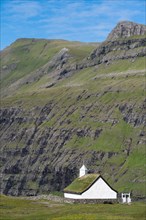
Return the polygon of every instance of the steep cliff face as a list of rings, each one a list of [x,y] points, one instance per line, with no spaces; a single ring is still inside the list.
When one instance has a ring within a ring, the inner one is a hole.
[[[86,161],[87,166],[93,171],[101,171],[106,178],[111,179],[113,185],[116,180],[120,182],[124,175],[128,188],[129,180],[137,183],[144,181],[143,176],[144,169],[138,165],[143,161],[135,161],[143,158],[144,142],[145,133],[143,128],[145,117],[143,105],[136,105],[138,103],[119,105],[115,102],[113,106],[106,104],[101,107],[101,99],[97,98],[97,94],[93,92],[92,96],[97,102],[86,103],[84,107],[78,104],[75,106],[66,102],[66,106],[59,104],[55,105],[54,103],[50,102],[43,106],[30,109],[29,111],[24,108],[5,108],[1,110],[1,121],[3,133],[1,135],[2,185],[1,183],[2,191],[6,194],[18,195],[21,194],[27,195],[56,190],[61,190],[73,180],[78,174],[78,169],[81,165],[83,160]],[[91,95],[83,94],[76,96],[77,100],[79,96],[82,101]],[[133,160],[131,167],[129,163],[132,159]],[[140,158],[135,158],[138,153]],[[113,96],[116,95],[117,92],[113,92]],[[137,189],[133,192],[137,195]],[[117,116],[114,112],[119,111]],[[129,173],[135,171],[139,173],[131,173]],[[76,116],[76,120],[72,119]],[[57,111],[62,111],[61,114]]]
[[[139,38],[135,37],[109,42],[103,42],[101,45],[97,44],[84,44],[77,42],[55,41],[24,39],[16,41],[13,45],[2,52],[2,93],[0,117],[1,129],[0,128],[1,140],[1,192],[6,194],[17,195],[33,195],[39,193],[46,193],[53,191],[61,190],[71,182],[78,174],[78,170],[84,161],[91,172],[96,172],[100,171],[105,178],[113,187],[119,191],[132,191],[134,196],[143,197],[145,192],[145,132],[144,128],[145,118],[144,105],[145,107],[145,95],[144,91],[145,85],[145,58],[146,40],[141,34]],[[35,52],[33,63],[28,61],[26,69],[26,63],[30,56]],[[3,88],[7,85],[7,89]]]
[[[107,43],[107,42],[103,44],[96,49],[92,52],[89,58],[90,59],[94,61],[94,64],[107,63],[111,62],[115,60],[126,59],[133,59],[137,57],[144,57],[146,54],[146,47],[145,49],[146,43],[146,38],[141,38],[143,39],[132,39],[117,41],[118,40],[111,42]]]

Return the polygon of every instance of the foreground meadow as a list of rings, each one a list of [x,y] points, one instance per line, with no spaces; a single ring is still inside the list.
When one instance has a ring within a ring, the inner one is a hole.
[[[130,205],[114,204],[96,204],[92,205],[86,204],[71,204],[57,203],[52,201],[44,200],[28,200],[16,197],[0,196],[0,219],[3,220],[146,220],[146,207],[144,203],[135,202]]]

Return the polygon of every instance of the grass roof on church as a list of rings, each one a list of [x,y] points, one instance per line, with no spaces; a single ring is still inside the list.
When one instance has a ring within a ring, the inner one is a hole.
[[[100,175],[98,174],[88,174],[86,175],[76,179],[68,186],[64,189],[64,192],[68,193],[72,193],[79,194],[87,190],[95,181]]]

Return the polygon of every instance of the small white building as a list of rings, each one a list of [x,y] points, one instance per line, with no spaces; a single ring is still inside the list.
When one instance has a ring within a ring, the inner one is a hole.
[[[131,203],[130,193],[122,193],[121,195],[122,203],[129,203],[127,204]]]
[[[74,199],[87,199],[106,200],[117,200],[117,191],[112,188],[104,179],[100,174],[88,174],[88,171],[84,164],[80,169],[79,176],[79,177],[72,182],[69,186],[64,189],[64,196],[65,198]]]

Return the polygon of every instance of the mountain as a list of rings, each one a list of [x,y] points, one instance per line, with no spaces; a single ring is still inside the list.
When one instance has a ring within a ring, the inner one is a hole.
[[[146,35],[146,26],[141,24],[138,24],[133,22],[125,21],[121,21],[123,22],[119,22],[117,25],[108,36],[107,39],[107,41],[111,41],[115,40],[119,38],[125,38],[133,36],[139,36]]]
[[[142,198],[145,196],[145,132],[144,128],[145,118],[145,113],[144,109],[145,103],[145,75],[146,37],[143,33],[139,35],[135,32],[131,31],[131,35],[127,37],[127,32],[123,32],[122,36],[117,34],[115,39],[115,28],[105,42],[99,43],[89,43],[73,42],[62,40],[30,39],[18,39],[11,45],[1,52],[1,109],[0,113],[1,131],[1,192],[5,194],[16,195],[33,195],[41,193],[47,193],[51,191],[59,191],[66,187],[74,178],[78,176],[78,170],[84,161],[90,172],[101,172],[102,176],[119,192],[126,191],[132,191],[133,197]],[[130,22],[123,22],[123,29],[130,30],[134,27],[126,24]]]

